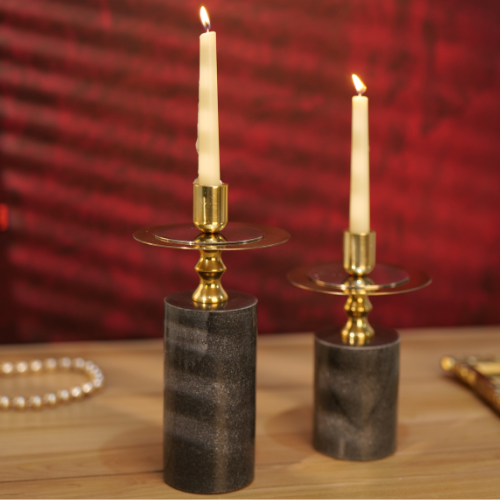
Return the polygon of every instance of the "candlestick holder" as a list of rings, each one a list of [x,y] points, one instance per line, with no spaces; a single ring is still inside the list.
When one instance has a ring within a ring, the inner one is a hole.
[[[193,224],[180,224],[149,227],[136,232],[133,237],[139,242],[157,247],[200,251],[200,258],[195,267],[201,281],[196,290],[175,293],[165,298],[164,427],[164,481],[172,487],[192,493],[207,494],[228,492],[247,486],[254,478],[256,336],[257,332],[257,298],[244,293],[224,290],[220,280],[227,269],[222,260],[222,251],[248,250],[269,247],[286,242],[290,237],[287,232],[273,227],[228,222],[228,185],[202,186],[195,182],[193,192]]]
[[[313,432],[313,445],[318,451],[335,458],[350,460],[371,460],[385,457],[393,453],[396,447],[397,407],[399,372],[399,336],[395,329],[372,328],[367,317],[372,308],[369,296],[390,295],[414,291],[426,286],[432,282],[426,273],[413,269],[375,262],[375,232],[354,233],[345,230],[343,244],[343,261],[300,267],[293,270],[288,274],[288,280],[297,287],[312,291],[348,297],[344,309],[347,315],[347,323],[342,327],[326,327],[315,333],[314,427]]]

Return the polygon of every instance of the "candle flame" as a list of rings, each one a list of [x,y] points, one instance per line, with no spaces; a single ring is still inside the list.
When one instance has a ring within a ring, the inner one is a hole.
[[[363,95],[367,88],[358,76],[354,74],[352,74],[352,78],[357,92],[358,92],[358,95]]]
[[[209,31],[211,26],[211,25],[207,10],[206,9],[203,5],[200,10],[200,15],[201,21],[206,30]]]

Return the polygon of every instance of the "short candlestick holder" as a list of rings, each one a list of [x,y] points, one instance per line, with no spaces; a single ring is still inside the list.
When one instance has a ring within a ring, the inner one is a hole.
[[[133,238],[144,244],[167,248],[200,251],[200,258],[195,267],[201,281],[196,290],[175,293],[165,298],[164,417],[164,481],[172,487],[191,493],[208,494],[229,492],[246,486],[253,480],[254,472],[255,424],[255,384],[257,317],[257,298],[244,293],[224,290],[220,279],[227,268],[222,261],[222,251],[248,250],[269,247],[286,242],[291,235],[280,229],[261,225],[228,223],[228,185],[202,186],[195,182],[193,194],[193,223],[149,227],[136,232]]]
[[[375,232],[363,233],[344,231],[343,262],[333,262],[296,268],[288,274],[289,281],[296,286],[307,290],[335,295],[348,296],[344,308],[347,314],[347,323],[342,327],[326,327],[315,333],[314,427],[313,432],[313,445],[318,451],[335,458],[350,460],[374,460],[392,454],[396,448],[397,408],[399,373],[399,336],[395,329],[372,328],[366,317],[373,308],[368,296],[391,295],[414,291],[430,284],[430,277],[425,273],[414,269],[381,263],[375,265]]]

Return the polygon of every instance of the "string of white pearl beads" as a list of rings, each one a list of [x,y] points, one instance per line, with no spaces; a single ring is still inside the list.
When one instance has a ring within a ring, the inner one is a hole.
[[[75,358],[63,357],[58,359],[48,358],[41,360],[36,359],[31,361],[7,362],[0,363],[0,377],[5,377],[21,375],[49,373],[59,371],[73,371],[82,373],[87,376],[89,380],[83,384],[47,393],[42,396],[38,395],[9,397],[4,395],[0,395],[0,410],[38,410],[46,408],[52,408],[60,404],[68,403],[80,400],[93,394],[104,385],[104,377],[99,367],[91,361],[79,357]]]

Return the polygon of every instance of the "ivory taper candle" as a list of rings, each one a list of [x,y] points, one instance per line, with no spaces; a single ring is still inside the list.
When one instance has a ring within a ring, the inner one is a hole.
[[[370,231],[370,204],[369,181],[369,151],[368,128],[368,98],[362,94],[366,91],[366,87],[363,83],[356,75],[352,76],[358,95],[352,98],[352,120],[351,165],[350,203],[349,222],[349,229],[351,233],[366,233]]]
[[[219,133],[218,114],[217,69],[216,46],[216,33],[210,31],[210,21],[205,7],[201,7],[200,16],[207,33],[200,35],[200,57],[198,127],[198,139],[197,143],[198,155],[198,184],[205,186],[211,186],[220,185]]]

